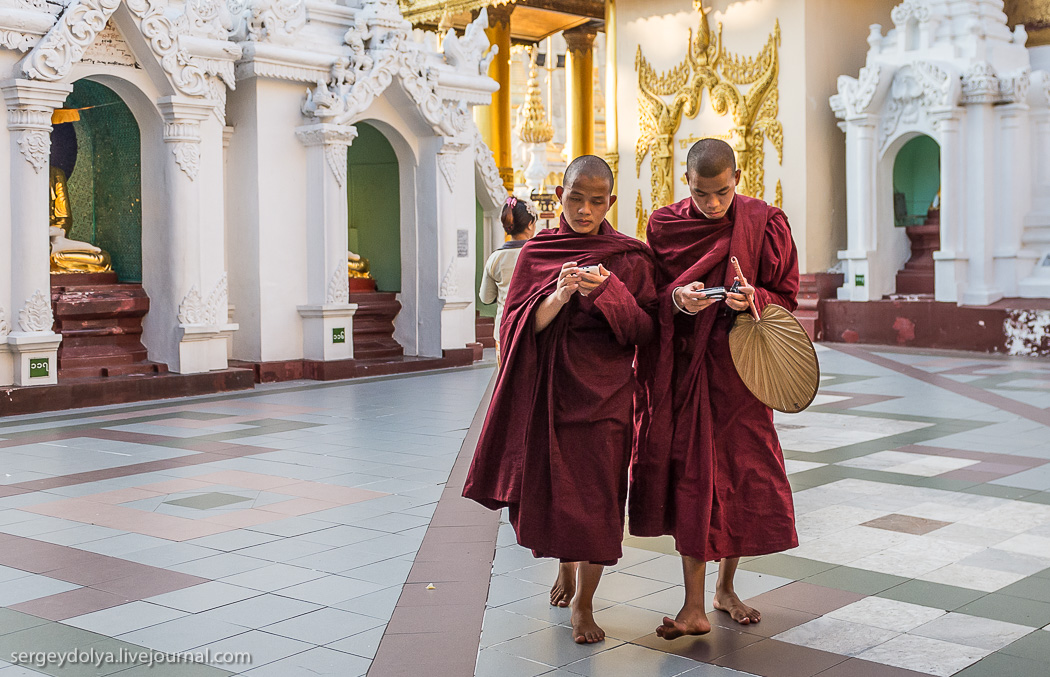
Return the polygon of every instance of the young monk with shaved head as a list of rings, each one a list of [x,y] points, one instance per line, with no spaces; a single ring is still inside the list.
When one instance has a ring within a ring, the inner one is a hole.
[[[621,557],[628,468],[632,445],[635,348],[648,342],[654,331],[656,304],[652,256],[647,244],[617,232],[603,219],[616,198],[612,195],[613,175],[606,162],[595,156],[583,156],[571,162],[556,192],[564,207],[559,227],[540,232],[523,247],[509,290],[500,331],[503,363],[463,494],[494,510],[506,506],[519,543],[538,557],[555,557],[562,563],[551,596],[551,605],[571,607],[572,638],[578,643],[599,642],[606,636],[593,619],[593,597],[605,565],[612,565]]]
[[[749,392],[734,368],[727,338],[736,313],[745,311],[750,296],[759,310],[770,302],[794,311],[799,281],[797,255],[785,214],[779,209],[735,192],[741,175],[732,148],[723,141],[708,139],[697,142],[688,152],[686,177],[692,194],[684,201],[655,210],[648,223],[647,238],[656,258],[660,329],[659,339],[639,355],[639,373],[648,396],[648,406],[640,409],[630,497],[630,531],[639,536],[673,535],[683,561],[686,603],[675,618],[666,618],[656,634],[667,639],[710,632],[704,597],[705,562],[721,560],[713,605],[741,624],[760,622],[761,613],[741,602],[733,587],[739,557],[768,554],[797,546],[792,499],[771,411]],[[733,285],[735,277],[728,260],[735,255],[749,283],[723,301],[706,298],[705,288]]]

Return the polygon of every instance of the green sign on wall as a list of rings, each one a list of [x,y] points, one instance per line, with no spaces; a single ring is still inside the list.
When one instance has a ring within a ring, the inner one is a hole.
[[[865,276],[862,274],[856,274],[855,277],[855,286],[861,287],[865,286]]]
[[[346,342],[345,329],[343,326],[338,328],[332,328],[332,342],[335,344],[344,343]]]
[[[29,374],[30,378],[35,378],[48,377],[50,373],[49,367],[50,363],[50,358],[30,358],[29,363]]]

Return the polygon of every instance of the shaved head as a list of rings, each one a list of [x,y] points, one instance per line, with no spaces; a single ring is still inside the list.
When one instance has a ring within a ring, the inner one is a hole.
[[[693,175],[705,178],[711,178],[719,176],[728,170],[735,172],[737,168],[734,151],[728,143],[719,139],[700,139],[690,148],[687,158],[687,176]]]
[[[586,177],[600,180],[607,183],[610,195],[614,184],[614,176],[610,167],[603,159],[593,155],[583,155],[573,160],[565,170],[563,178],[563,186],[568,187],[574,185],[579,178]]]

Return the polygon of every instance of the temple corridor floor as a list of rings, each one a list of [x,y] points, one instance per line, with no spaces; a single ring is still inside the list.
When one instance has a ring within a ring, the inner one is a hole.
[[[1050,361],[835,345],[820,348],[823,388],[809,411],[776,418],[794,490],[800,547],[786,553],[743,561],[736,590],[764,613],[762,623],[741,627],[714,611],[711,635],[666,642],[652,634],[663,615],[676,613],[682,599],[680,564],[666,539],[626,539],[622,562],[607,572],[598,590],[598,620],[610,637],[599,645],[577,646],[570,639],[567,610],[550,608],[547,599],[555,565],[532,559],[499,516],[458,498],[492,374],[492,363],[465,369],[349,382],[272,385],[243,393],[0,419],[0,676],[63,675],[297,677],[301,675],[555,676],[896,677],[910,676],[1021,677],[1050,675]]]

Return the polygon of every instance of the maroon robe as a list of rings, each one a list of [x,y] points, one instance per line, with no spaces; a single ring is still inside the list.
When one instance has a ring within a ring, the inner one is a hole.
[[[698,280],[708,287],[733,284],[734,273],[727,262],[736,255],[744,275],[756,290],[755,303],[759,311],[770,302],[794,311],[799,282],[797,255],[785,213],[759,200],[737,195],[725,218],[706,220],[689,198],[653,212],[646,233],[658,264],[659,338],[639,354],[639,378],[644,382],[637,413],[637,438],[632,464],[629,531],[638,536],[674,535],[679,553],[706,561],[782,551],[797,546],[791,493],[771,410],[750,393],[733,367],[727,337],[736,313],[721,301],[693,316],[673,312],[672,290]]]
[[[617,232],[605,221],[595,235],[576,234],[563,219],[559,228],[542,231],[522,248],[507,297],[500,333],[503,365],[462,495],[493,509],[507,507],[520,544],[531,549],[537,557],[556,557],[566,561],[613,562],[621,556],[628,472],[633,436],[633,398],[637,385],[633,367],[637,345],[647,343],[655,330],[656,300],[652,256],[647,244]],[[545,330],[535,333],[535,308],[554,291],[562,265],[572,260],[582,267],[601,263],[613,274],[586,297],[575,293]]]

